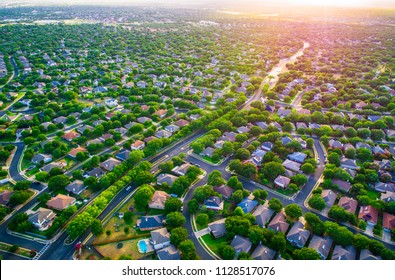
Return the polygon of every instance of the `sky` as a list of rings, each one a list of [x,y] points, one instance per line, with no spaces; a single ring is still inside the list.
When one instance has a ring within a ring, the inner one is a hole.
[[[248,5],[252,6],[256,5],[261,7],[266,5],[271,7],[276,6],[281,6],[294,5],[301,6],[305,5],[314,6],[328,6],[351,7],[372,7],[379,8],[384,7],[391,8],[395,8],[395,0],[0,0],[0,5],[21,4],[30,4],[39,5],[58,4],[62,5],[79,4],[103,4],[107,5],[144,4],[149,5],[153,3],[173,5],[176,4],[182,4],[188,6],[206,6],[211,7],[215,6],[225,8],[230,6],[234,7],[240,4],[244,6]]]

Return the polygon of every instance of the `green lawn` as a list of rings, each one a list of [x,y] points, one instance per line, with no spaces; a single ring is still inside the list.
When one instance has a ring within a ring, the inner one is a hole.
[[[216,164],[222,159],[220,159],[216,161],[215,161],[211,158],[207,156],[202,156],[203,159],[214,164]]]
[[[380,195],[377,191],[371,190],[367,190],[367,195],[371,200],[375,200],[380,197]]]
[[[213,239],[211,235],[209,234],[207,234],[201,237],[206,244],[212,251],[218,255],[219,254],[218,249],[218,247],[221,243],[226,242],[228,241],[226,237],[226,236],[217,239]]]

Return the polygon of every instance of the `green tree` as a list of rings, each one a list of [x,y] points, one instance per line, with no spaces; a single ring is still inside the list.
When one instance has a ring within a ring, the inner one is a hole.
[[[301,167],[302,172],[306,174],[313,174],[315,170],[314,166],[310,163],[304,163]]]
[[[344,208],[337,205],[335,205],[331,207],[328,212],[328,216],[335,220],[340,222],[344,222],[348,221],[349,215],[347,211]]]
[[[174,197],[169,197],[165,202],[164,208],[165,212],[165,213],[169,213],[179,211],[181,211],[182,203],[183,202],[179,199]]]
[[[282,251],[285,249],[286,245],[286,241],[284,233],[278,232],[270,239],[269,246],[273,249],[277,251]]]
[[[222,173],[220,171],[216,170],[213,170],[208,176],[208,185],[214,186],[218,186],[224,184],[225,182],[225,181],[222,177]]]
[[[170,228],[170,230],[177,227],[181,227],[185,222],[186,220],[182,213],[178,212],[171,212],[173,213],[169,213],[166,217],[166,223],[169,230]]]
[[[147,209],[149,201],[150,201],[155,191],[155,190],[152,186],[148,185],[144,185],[138,189],[134,196],[134,199],[136,207],[140,209]]]
[[[319,194],[315,194],[309,199],[308,204],[311,207],[320,211],[324,209],[326,205],[325,202],[325,200]]]
[[[202,227],[204,228],[207,227],[208,221],[209,223],[209,218],[207,214],[204,213],[200,213],[202,214],[197,215],[196,219],[196,223]]]
[[[324,225],[324,224],[315,213],[307,212],[304,216],[306,221],[311,228],[314,234],[321,236],[322,236],[325,230]]]
[[[233,260],[235,256],[235,251],[233,247],[229,245],[225,242],[222,242],[218,247],[218,251],[223,260]]]
[[[48,188],[52,191],[59,191],[64,189],[70,182],[70,178],[68,176],[61,174],[63,175],[57,175],[51,178],[48,183]]]
[[[15,184],[14,189],[14,190],[18,191],[19,190],[26,190],[30,188],[31,184],[31,182],[27,180],[23,180],[25,181],[19,181]]]
[[[170,239],[171,243],[175,245],[175,246],[179,246],[180,243],[188,239],[188,233],[186,229],[182,227],[178,227],[171,230],[171,232]]]
[[[272,181],[280,175],[284,175],[285,173],[285,169],[282,165],[281,163],[275,162],[270,162],[265,164],[264,164],[261,170],[261,171],[265,178]]]
[[[93,219],[90,226],[91,227],[91,231],[94,236],[98,236],[102,235],[104,231],[103,228],[101,221],[97,219]]]
[[[273,198],[269,200],[268,204],[270,209],[274,210],[276,212],[280,212],[283,207],[283,206],[280,200],[276,198]]]
[[[303,247],[305,248],[295,250],[294,253],[294,255],[295,259],[300,260],[321,260],[321,257],[318,252],[311,248],[307,248]]]
[[[182,241],[179,245],[178,248],[181,252],[181,256],[183,260],[196,260],[197,258],[196,249],[193,242],[190,240],[184,240],[186,241]]]
[[[187,204],[188,208],[188,212],[191,214],[195,214],[198,210],[199,208],[199,204],[197,200],[195,199],[191,199]]]
[[[92,219],[88,212],[81,212],[83,213],[79,214],[68,224],[67,229],[67,233],[69,234],[70,238],[74,240],[76,238],[79,236],[91,225]]]
[[[300,206],[296,204],[290,204],[285,207],[285,212],[289,218],[296,219],[302,216],[303,215],[302,210]]]
[[[258,244],[263,238],[263,230],[260,226],[256,225],[255,225],[251,227],[250,228],[248,236],[253,244]]]

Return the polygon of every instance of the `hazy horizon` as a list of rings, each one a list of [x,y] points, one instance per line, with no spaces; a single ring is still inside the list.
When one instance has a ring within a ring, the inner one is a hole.
[[[350,7],[357,8],[355,7],[382,8],[395,8],[395,1],[391,0],[334,0],[329,2],[322,0],[278,0],[274,2],[266,0],[248,0],[244,1],[230,0],[168,0],[70,0],[66,2],[63,0],[6,0],[0,4],[0,6],[8,6],[8,7],[24,5],[60,5],[64,6],[75,5],[142,5],[146,4],[149,5],[175,5],[175,4],[187,6],[201,6],[223,8],[237,7],[241,3],[244,9],[249,5],[255,5],[261,7],[268,6],[272,7],[277,6],[279,7],[284,6],[301,6],[336,7]]]

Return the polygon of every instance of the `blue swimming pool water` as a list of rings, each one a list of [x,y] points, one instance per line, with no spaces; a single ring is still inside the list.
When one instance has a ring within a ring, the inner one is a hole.
[[[144,240],[140,240],[138,243],[139,249],[140,247],[140,251],[143,253],[146,253],[147,249],[147,245],[145,241]]]

